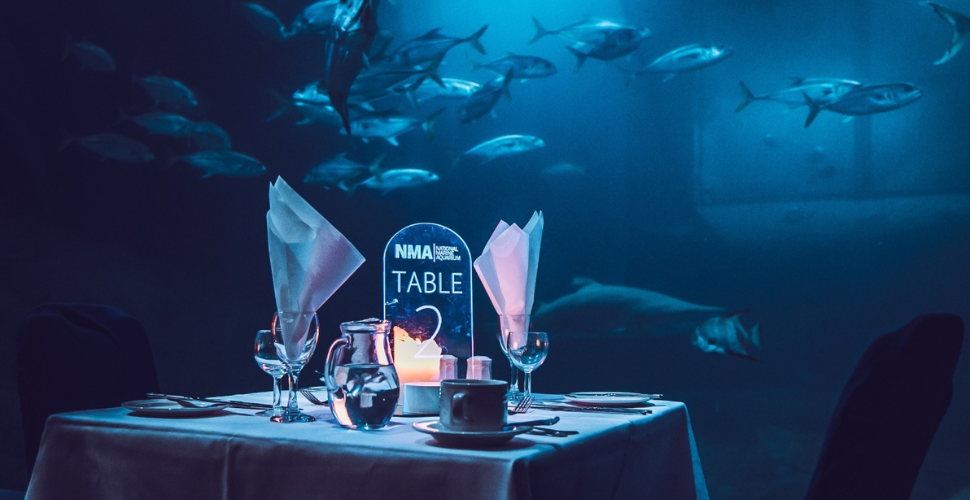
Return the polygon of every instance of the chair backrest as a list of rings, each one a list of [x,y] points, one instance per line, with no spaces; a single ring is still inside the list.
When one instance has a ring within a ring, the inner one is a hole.
[[[919,315],[903,328],[877,337],[865,351],[843,390],[830,420],[820,456],[806,494],[806,500],[876,499],[885,500],[908,499],[934,435],[951,401],[953,390],[952,382],[963,341],[964,325],[960,318],[951,314]]]
[[[28,474],[32,471],[46,420],[51,414],[64,412],[117,406],[124,401],[144,398],[146,392],[159,392],[154,360],[145,330],[137,320],[112,307],[94,304],[45,304],[32,309],[23,320],[18,331],[16,345],[18,381]]]

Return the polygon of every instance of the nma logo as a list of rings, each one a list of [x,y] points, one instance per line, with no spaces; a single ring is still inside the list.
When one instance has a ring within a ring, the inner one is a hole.
[[[431,245],[421,245],[399,244],[395,244],[395,258],[400,259],[434,259],[434,254]]]

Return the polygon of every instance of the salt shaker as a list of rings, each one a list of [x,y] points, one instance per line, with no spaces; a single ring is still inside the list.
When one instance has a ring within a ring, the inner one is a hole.
[[[491,379],[491,359],[486,356],[471,356],[467,362],[466,379],[477,379],[486,380]]]
[[[439,380],[457,379],[457,359],[454,355],[441,355],[439,362]]]

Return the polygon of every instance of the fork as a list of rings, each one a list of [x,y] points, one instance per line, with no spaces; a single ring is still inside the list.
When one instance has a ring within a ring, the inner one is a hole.
[[[530,395],[524,395],[523,397],[516,405],[513,409],[509,410],[509,414],[515,414],[524,413],[528,411],[531,407],[534,401],[534,396]]]
[[[311,403],[317,405],[328,406],[330,404],[326,401],[320,400],[308,389],[300,389],[300,393]]]

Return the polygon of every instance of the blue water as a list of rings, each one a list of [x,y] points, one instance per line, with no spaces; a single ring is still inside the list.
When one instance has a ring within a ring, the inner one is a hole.
[[[265,121],[278,107],[272,91],[284,96],[323,76],[324,39],[313,35],[278,43],[258,34],[232,1],[127,2],[114,0],[7,1],[0,11],[0,143],[3,153],[2,211],[3,329],[9,337],[26,309],[46,301],[89,301],[113,304],[143,320],[150,334],[164,390],[204,395],[268,390],[271,381],[251,362],[251,334],[268,325],[275,308],[266,242],[267,185],[281,175],[360,250],[368,260],[320,311],[322,344],[337,338],[337,323],[381,314],[381,251],[394,232],[414,222],[438,222],[458,232],[477,257],[499,219],[524,224],[535,209],[547,218],[535,298],[544,304],[572,292],[574,277],[650,290],[691,302],[742,311],[746,327],[758,323],[763,335],[762,362],[699,352],[685,336],[551,334],[550,357],[533,375],[536,392],[618,389],[662,393],[687,403],[713,499],[798,498],[808,481],[835,398],[858,357],[872,339],[923,312],[951,312],[970,319],[970,214],[968,52],[937,66],[950,38],[950,28],[928,8],[912,2],[686,1],[486,1],[382,0],[378,24],[394,33],[391,49],[438,26],[445,35],[466,37],[487,23],[482,56],[463,44],[447,54],[440,74],[484,83],[496,75],[470,66],[512,53],[545,57],[559,68],[555,76],[510,84],[511,102],[500,98],[491,117],[460,125],[454,100],[394,107],[422,119],[444,106],[432,142],[419,129],[400,136],[400,146],[351,140],[329,127],[295,125],[295,114]],[[254,178],[201,177],[202,171],[170,158],[196,151],[187,141],[146,135],[118,116],[152,111],[152,100],[132,79],[157,74],[177,79],[193,90],[201,104],[186,116],[217,123],[229,133],[234,149],[266,164],[267,174]],[[806,129],[807,108],[759,101],[736,113],[742,80],[758,95],[784,89],[794,77],[839,77],[867,83],[910,82],[920,87],[924,97],[904,108],[843,123],[843,116],[825,111]],[[954,397],[912,498],[945,500],[970,487],[970,434],[958,423],[970,417],[970,375],[965,352],[955,380]],[[434,171],[439,182],[383,194],[362,188],[351,194],[300,182],[309,168],[341,152],[364,164],[385,153],[384,168],[415,167]],[[632,55],[612,61],[588,60],[579,71],[564,39],[550,35],[532,45],[532,15],[551,30],[591,17],[628,22],[653,31]],[[727,44],[734,55],[715,65],[662,82],[662,75],[641,74],[627,87],[621,68],[639,68],[672,49],[692,43]],[[158,159],[145,165],[107,161],[65,139],[110,131],[144,140]],[[539,150],[478,165],[453,158],[482,141],[504,134],[535,135],[546,144]],[[501,352],[492,342],[497,320],[481,285],[475,285],[476,354],[492,356],[497,377],[507,376]],[[67,37],[105,47],[118,67],[108,74],[82,70],[73,57],[61,60]],[[6,439],[1,487],[22,483],[17,434]],[[294,0],[267,0],[262,4],[288,25],[307,3]],[[3,416],[15,428],[19,417],[12,409]],[[323,367],[319,354],[304,373]]]

